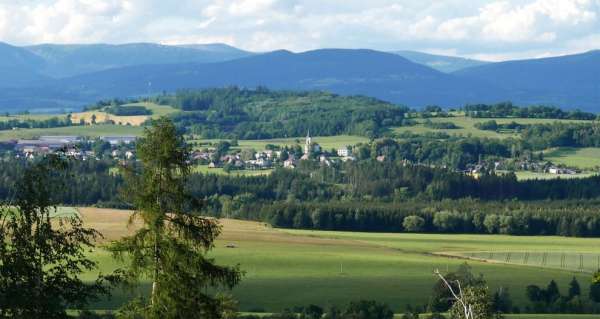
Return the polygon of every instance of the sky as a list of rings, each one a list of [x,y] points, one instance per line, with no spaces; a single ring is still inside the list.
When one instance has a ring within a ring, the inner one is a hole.
[[[323,48],[367,48],[379,50],[417,50],[432,53],[460,56],[493,61],[561,55],[600,49],[600,0],[436,0],[201,0],[0,0],[0,41],[16,45],[47,43],[107,43],[152,42],[165,44],[224,43],[248,50],[259,52],[285,49],[297,52]]]

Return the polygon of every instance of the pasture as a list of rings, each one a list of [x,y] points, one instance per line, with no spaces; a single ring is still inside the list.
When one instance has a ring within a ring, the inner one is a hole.
[[[518,180],[527,180],[540,179],[538,180],[547,179],[555,179],[562,178],[560,179],[580,178],[584,178],[593,176],[598,173],[593,173],[589,172],[574,174],[561,174],[561,175],[546,173],[537,172],[523,171],[516,171],[515,174]]]
[[[211,254],[219,263],[232,265],[239,264],[246,273],[242,283],[233,290],[242,311],[261,312],[271,312],[298,305],[316,304],[324,306],[346,304],[349,300],[364,299],[376,299],[390,304],[396,312],[401,312],[407,304],[426,304],[434,282],[433,269],[453,270],[467,259],[437,255],[441,253],[520,251],[557,253],[570,252],[595,254],[600,243],[600,239],[549,237],[526,237],[491,235],[399,234],[274,229],[263,223],[233,220],[222,220],[223,232]],[[492,288],[507,287],[515,303],[523,309],[527,305],[524,288],[530,284],[545,285],[554,278],[564,291],[573,276],[579,278],[585,296],[591,275],[570,270],[488,262],[481,260],[468,260],[474,272],[483,274]],[[86,208],[79,211],[89,227],[93,227],[105,234],[106,241],[115,239],[133,230],[125,226],[130,213],[125,211]],[[106,252],[100,249],[94,253],[94,258],[102,262],[104,274],[119,266]],[[130,297],[127,293],[117,292],[112,300],[98,303],[94,307],[100,309],[112,309]],[[230,243],[235,244],[235,248],[225,248]],[[144,289],[149,288],[146,281]]]
[[[545,158],[553,163],[566,165],[570,167],[576,167],[582,169],[597,169],[600,165],[600,148],[570,148],[564,147],[562,148],[551,149],[544,152]]]
[[[473,118],[462,115],[457,115],[457,116],[446,118],[430,118],[431,122],[435,123],[446,122],[451,122],[458,126],[458,129],[435,129],[427,127],[423,124],[426,120],[422,119],[414,119],[418,124],[414,126],[397,127],[392,130],[396,133],[411,132],[415,134],[442,132],[452,136],[468,136],[486,138],[499,138],[518,137],[518,135],[512,132],[498,133],[500,132],[480,130],[475,127],[475,124],[484,122],[494,120],[499,124],[514,122],[521,124],[536,124],[553,123],[557,122],[562,123],[589,123],[589,121],[569,120],[544,119],[524,118],[499,118],[495,119],[485,118]]]

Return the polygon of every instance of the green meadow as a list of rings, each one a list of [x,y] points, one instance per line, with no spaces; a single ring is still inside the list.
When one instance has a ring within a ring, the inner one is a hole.
[[[577,167],[583,169],[595,169],[600,167],[600,148],[558,148],[549,150],[544,153],[546,159],[558,164],[562,164]]]
[[[390,304],[396,312],[402,312],[407,304],[420,305],[427,303],[435,278],[432,271],[439,269],[443,271],[455,269],[467,260],[437,254],[469,254],[493,251],[498,252],[532,252],[558,254],[563,252],[595,254],[600,243],[600,239],[549,237],[526,237],[491,235],[400,234],[294,230],[274,229],[264,223],[230,220],[222,220],[224,231],[211,254],[220,264],[239,265],[245,272],[243,282],[231,292],[240,301],[240,311],[257,312],[274,312],[298,305],[316,304],[321,306],[346,304],[349,300],[374,299]],[[550,280],[555,279],[564,291],[573,276],[578,278],[586,296],[590,274],[570,269],[560,269],[515,263],[507,264],[476,260],[468,260],[475,274],[483,274],[492,288],[504,287],[508,288],[515,304],[524,309],[528,303],[525,296],[525,286],[532,284],[545,286]],[[98,309],[113,309],[132,296],[126,292],[118,290],[112,299],[92,306]],[[99,249],[93,256],[101,262],[104,274],[120,266],[105,252]],[[115,231],[118,226],[127,231],[124,225],[98,226],[99,230]],[[145,281],[141,290],[147,290],[149,286]],[[236,248],[225,248],[229,244],[234,244]],[[104,210],[98,209],[98,215]]]
[[[396,133],[411,132],[415,134],[420,134],[438,132],[442,132],[450,135],[459,136],[469,136],[485,138],[498,138],[519,137],[513,132],[500,132],[480,130],[475,127],[475,124],[493,120],[500,124],[514,122],[521,124],[536,124],[553,123],[557,122],[562,123],[589,123],[589,121],[569,120],[544,119],[524,118],[499,118],[495,119],[485,118],[473,118],[462,115],[457,115],[453,117],[443,118],[433,118],[429,119],[432,123],[449,122],[453,123],[459,128],[455,129],[435,129],[427,127],[423,124],[426,120],[422,119],[416,119],[417,124],[413,126],[396,127],[392,130]]]

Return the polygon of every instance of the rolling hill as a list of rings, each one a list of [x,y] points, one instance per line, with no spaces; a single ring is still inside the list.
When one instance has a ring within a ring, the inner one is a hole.
[[[397,54],[413,62],[425,65],[442,72],[449,73],[467,68],[488,64],[489,62],[477,60],[458,57],[431,54],[415,51],[404,50],[402,51],[395,51],[390,53]]]
[[[22,48],[13,46],[0,42],[0,75],[0,88],[11,88],[34,85],[48,79],[38,71],[45,61],[39,57]]]
[[[460,70],[452,74],[468,79],[484,82],[506,90],[506,100],[511,100],[516,103],[525,105],[532,104],[549,104],[572,108],[578,107],[590,111],[600,111],[600,50],[580,54],[556,57],[494,63]]]

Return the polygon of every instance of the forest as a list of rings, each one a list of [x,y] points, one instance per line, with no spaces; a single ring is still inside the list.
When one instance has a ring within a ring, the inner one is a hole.
[[[391,127],[403,125],[408,108],[371,98],[360,96],[344,96],[318,91],[305,92],[283,91],[273,91],[263,88],[252,90],[233,87],[220,89],[190,90],[180,91],[173,95],[164,95],[155,98],[154,102],[170,105],[187,112],[174,114],[171,119],[188,133],[208,138],[264,139],[273,138],[303,136],[310,132],[316,136],[329,136],[346,134],[373,137],[379,136]]]

